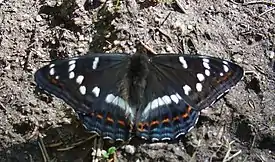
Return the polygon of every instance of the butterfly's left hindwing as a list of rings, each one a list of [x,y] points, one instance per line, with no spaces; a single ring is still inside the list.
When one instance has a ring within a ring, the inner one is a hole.
[[[94,132],[106,138],[117,140],[127,140],[130,135],[132,120],[131,116],[133,116],[131,109],[127,102],[121,98],[119,91],[121,85],[121,81],[125,76],[129,59],[129,56],[124,54],[95,54],[68,59],[55,61],[37,71],[35,75],[35,80],[40,87],[52,94],[62,99],[67,103],[71,105],[73,109],[77,112],[79,117],[88,131]]]

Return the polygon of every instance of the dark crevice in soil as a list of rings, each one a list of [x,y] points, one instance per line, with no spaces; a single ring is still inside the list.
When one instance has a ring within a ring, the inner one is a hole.
[[[249,82],[250,83],[247,83],[246,89],[251,89],[252,90],[257,94],[259,94],[261,91],[260,85],[260,81],[256,78],[252,78]]]
[[[49,6],[45,5],[40,8],[39,14],[44,14],[48,15],[49,21],[52,28],[58,26],[60,26],[72,31],[77,32],[77,31],[81,31],[81,27],[75,25],[74,20],[72,19],[74,15],[73,14],[77,6],[76,2],[73,0],[68,0],[66,1],[65,1],[61,4],[58,7],[57,3],[55,6]]]
[[[258,148],[261,149],[268,149],[275,153],[275,137],[271,135],[264,137],[260,140],[262,141],[257,142],[259,143]]]
[[[98,20],[95,24],[94,30],[95,28],[96,33],[93,38],[93,40],[90,45],[89,49],[90,49],[89,51],[96,53],[101,53],[105,51],[104,47],[108,46],[110,42],[111,43],[117,39],[116,33],[114,29],[114,26],[111,25],[112,20],[118,16],[115,14],[113,14],[104,9],[104,6],[98,13],[98,17],[97,15]]]

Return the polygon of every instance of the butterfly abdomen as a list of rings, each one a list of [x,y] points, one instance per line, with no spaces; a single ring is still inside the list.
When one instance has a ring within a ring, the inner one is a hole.
[[[144,102],[143,101],[144,91],[147,84],[147,79],[149,72],[149,67],[148,69],[149,63],[149,58],[144,54],[134,54],[131,58],[131,59],[128,65],[128,69],[125,80],[126,80],[126,85],[128,100],[131,105],[135,105],[135,106],[139,105]]]

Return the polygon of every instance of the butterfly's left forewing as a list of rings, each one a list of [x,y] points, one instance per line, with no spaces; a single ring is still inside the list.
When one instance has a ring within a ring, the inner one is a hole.
[[[105,138],[116,140],[127,140],[130,135],[129,133],[134,115],[129,105],[122,97],[118,91],[121,87],[121,83],[127,71],[127,67],[129,59],[129,56],[125,54],[96,54],[92,55],[88,55],[69,59],[54,61],[50,64],[38,70],[35,75],[35,80],[39,87],[60,98],[70,105],[77,113],[87,130],[101,135]]]
[[[147,104],[137,113],[137,135],[147,139],[156,140],[161,140],[174,139],[188,132],[197,122],[200,110],[209,106],[239,81],[243,75],[243,69],[237,65],[228,61],[206,56],[174,55],[158,55],[151,58],[150,70],[151,74],[149,75],[145,92],[146,98],[148,99]]]

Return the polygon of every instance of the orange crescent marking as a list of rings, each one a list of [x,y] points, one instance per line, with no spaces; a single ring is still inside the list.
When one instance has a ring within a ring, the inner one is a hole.
[[[152,121],[150,124],[150,126],[157,124],[158,126],[159,122],[160,121]]]
[[[190,113],[192,108],[190,107],[192,106],[188,105],[187,112],[188,113]]]
[[[124,126],[125,126],[125,122],[121,120],[118,120],[118,123]]]
[[[110,123],[114,123],[114,120],[112,118],[108,117],[107,116],[107,121],[112,122]]]
[[[173,118],[174,122],[176,120],[179,120],[179,116],[177,116]]]
[[[183,118],[187,118],[188,117],[188,113],[184,113],[182,116]]]
[[[101,119],[103,118],[103,116],[99,114],[95,117],[99,117],[97,118]]]
[[[163,120],[162,123],[169,123],[170,122],[169,118],[167,118]]]
[[[143,128],[143,124],[142,123],[138,123],[138,127],[137,130],[142,132],[144,129]]]

